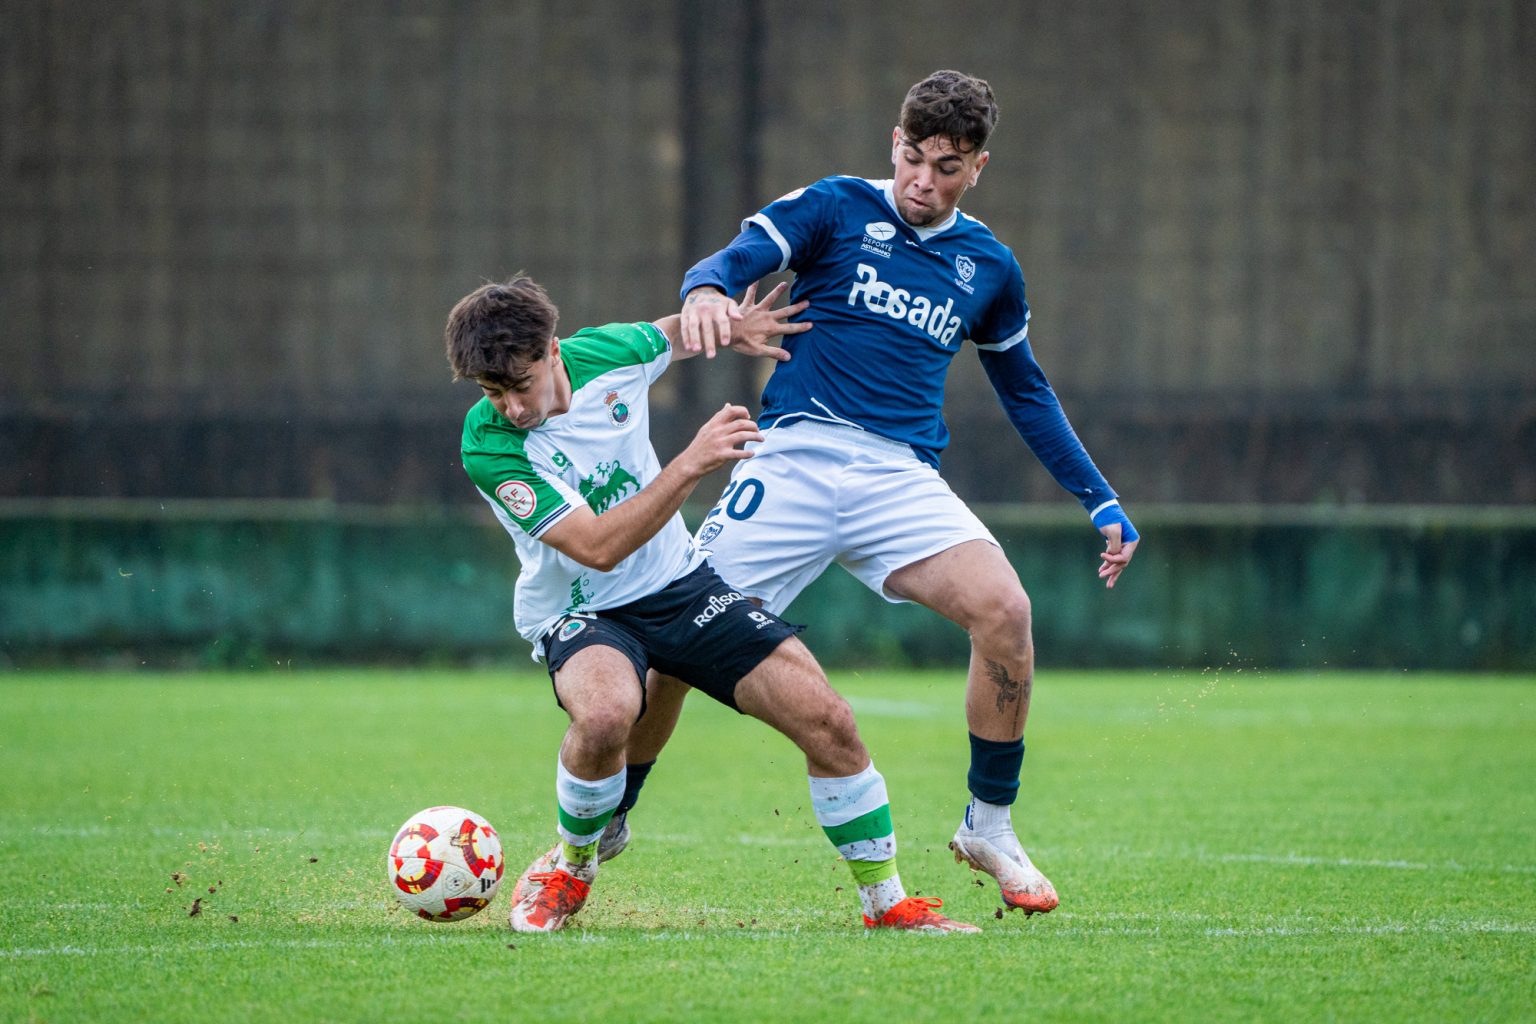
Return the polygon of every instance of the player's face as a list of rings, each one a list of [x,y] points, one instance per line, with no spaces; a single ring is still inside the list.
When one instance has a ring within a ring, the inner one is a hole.
[[[895,169],[894,192],[899,213],[906,222],[916,227],[924,227],[940,223],[950,216],[966,190],[975,185],[989,157],[986,151],[960,151],[947,137],[932,137],[915,144],[907,140],[898,126],[893,133],[892,159]]]
[[[500,414],[520,429],[532,429],[554,416],[567,412],[570,404],[569,378],[559,357],[559,342],[552,338],[548,353],[543,359],[514,365],[507,380],[478,379],[476,383]]]

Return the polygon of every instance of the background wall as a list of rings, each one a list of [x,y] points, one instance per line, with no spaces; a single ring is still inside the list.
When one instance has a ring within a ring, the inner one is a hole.
[[[450,304],[479,283],[525,269],[549,286],[569,327],[673,312],[682,271],[731,237],[740,218],[784,192],[829,173],[889,175],[889,131],[907,85],[949,65],[988,77],[1003,107],[988,169],[963,205],[1016,249],[1030,288],[1033,345],[1090,450],[1135,513],[1163,504],[1291,503],[1324,510],[1412,505],[1536,506],[1536,9],[1526,0],[1242,0],[917,3],[666,0],[629,4],[550,0],[308,4],[281,0],[0,0],[0,500],[148,499],[132,516],[170,501],[291,500],[415,509],[417,518],[482,511],[457,462],[458,425],[475,389],[448,382],[440,330]],[[960,355],[950,376],[948,414],[956,438],[944,470],[961,495],[978,502],[1076,509],[1013,436],[971,354]],[[670,455],[722,399],[749,400],[765,367],[729,360],[667,374],[658,393],[658,449]],[[10,565],[43,535],[0,534]]]
[[[501,529],[485,515],[315,503],[118,503],[59,506],[46,502],[0,506],[0,666],[108,659],[123,666],[284,667],[323,661],[520,661],[529,649],[511,628],[514,557]],[[1034,597],[1039,658],[1043,666],[1211,667],[1536,670],[1536,515],[1443,510],[1338,515],[1328,510],[1274,508],[1237,515],[1166,509],[1141,517],[1152,541],[1114,592],[1106,592],[1093,573],[1098,545],[1072,510],[998,511],[989,523]],[[821,661],[831,666],[964,665],[970,647],[961,629],[917,606],[888,604],[836,569],[811,586],[788,611]]]
[[[1037,352],[1110,479],[1133,501],[1536,502],[1536,16],[1529,2],[1011,2],[933,6],[909,2],[410,3],[159,0],[124,2],[0,2],[0,366],[0,495],[327,497],[350,501],[474,501],[456,466],[455,422],[472,393],[447,383],[440,329],[451,302],[480,282],[524,268],[550,286],[570,327],[672,311],[682,270],[728,238],[742,215],[827,172],[887,176],[889,132],[906,85],[941,65],[989,77],[1003,106],[990,167],[964,205],[1016,249],[1030,286]],[[990,435],[1009,431],[971,355],[952,373],[950,415],[959,437],[946,468],[970,498],[1060,500],[1054,485],[1017,447],[1002,449],[1019,470],[998,474]],[[680,439],[723,394],[750,395],[754,366],[676,374],[664,431]]]

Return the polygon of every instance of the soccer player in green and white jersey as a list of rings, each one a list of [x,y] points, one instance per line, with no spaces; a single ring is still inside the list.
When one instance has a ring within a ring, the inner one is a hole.
[[[514,540],[522,567],[514,601],[515,625],[549,669],[557,701],[571,718],[555,766],[559,841],[530,865],[513,887],[510,925],[519,932],[557,931],[583,906],[599,868],[599,841],[625,791],[625,749],[632,725],[645,713],[645,676],[652,667],[778,729],[805,753],[815,817],[855,874],[866,926],[940,932],[980,930],[936,913],[941,900],[906,896],[895,862],[896,846],[884,781],[873,765],[846,702],[834,692],[792,625],[757,607],[713,572],[677,512],[700,478],[723,465],[751,457],[740,445],[763,438],[745,408],[728,404],[707,421],[684,451],[662,468],[649,440],[648,389],[673,360],[683,358],[679,315],[653,323],[613,324],[556,338],[557,309],[536,282],[522,276],[475,290],[452,309],[444,335],[454,377],[475,380],[485,395],[466,415],[461,447],[465,469]],[[757,304],[749,294],[732,341],[743,353],[788,358],[767,339],[809,328],[786,323],[803,305],[772,310],[782,286]]]

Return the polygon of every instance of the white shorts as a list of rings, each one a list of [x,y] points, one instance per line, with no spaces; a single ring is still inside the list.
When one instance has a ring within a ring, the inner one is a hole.
[[[905,601],[884,591],[886,578],[896,570],[970,540],[997,541],[933,468],[917,458],[909,446],[850,426],[802,420],[769,429],[751,459],[740,461],[719,501],[702,523],[696,537],[719,575],[778,615],[834,561],[892,604]]]

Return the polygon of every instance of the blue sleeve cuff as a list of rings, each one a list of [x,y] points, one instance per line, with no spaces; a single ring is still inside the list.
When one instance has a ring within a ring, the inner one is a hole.
[[[1122,543],[1129,543],[1139,540],[1139,535],[1117,500],[1107,501],[1092,512],[1091,519],[1095,528],[1100,529],[1113,523],[1119,523],[1122,527]]]
[[[778,247],[762,228],[748,224],[729,245],[697,263],[685,274],[679,298],[685,299],[690,290],[702,286],[712,286],[729,296],[737,295],[749,284],[778,269],[781,256]]]

